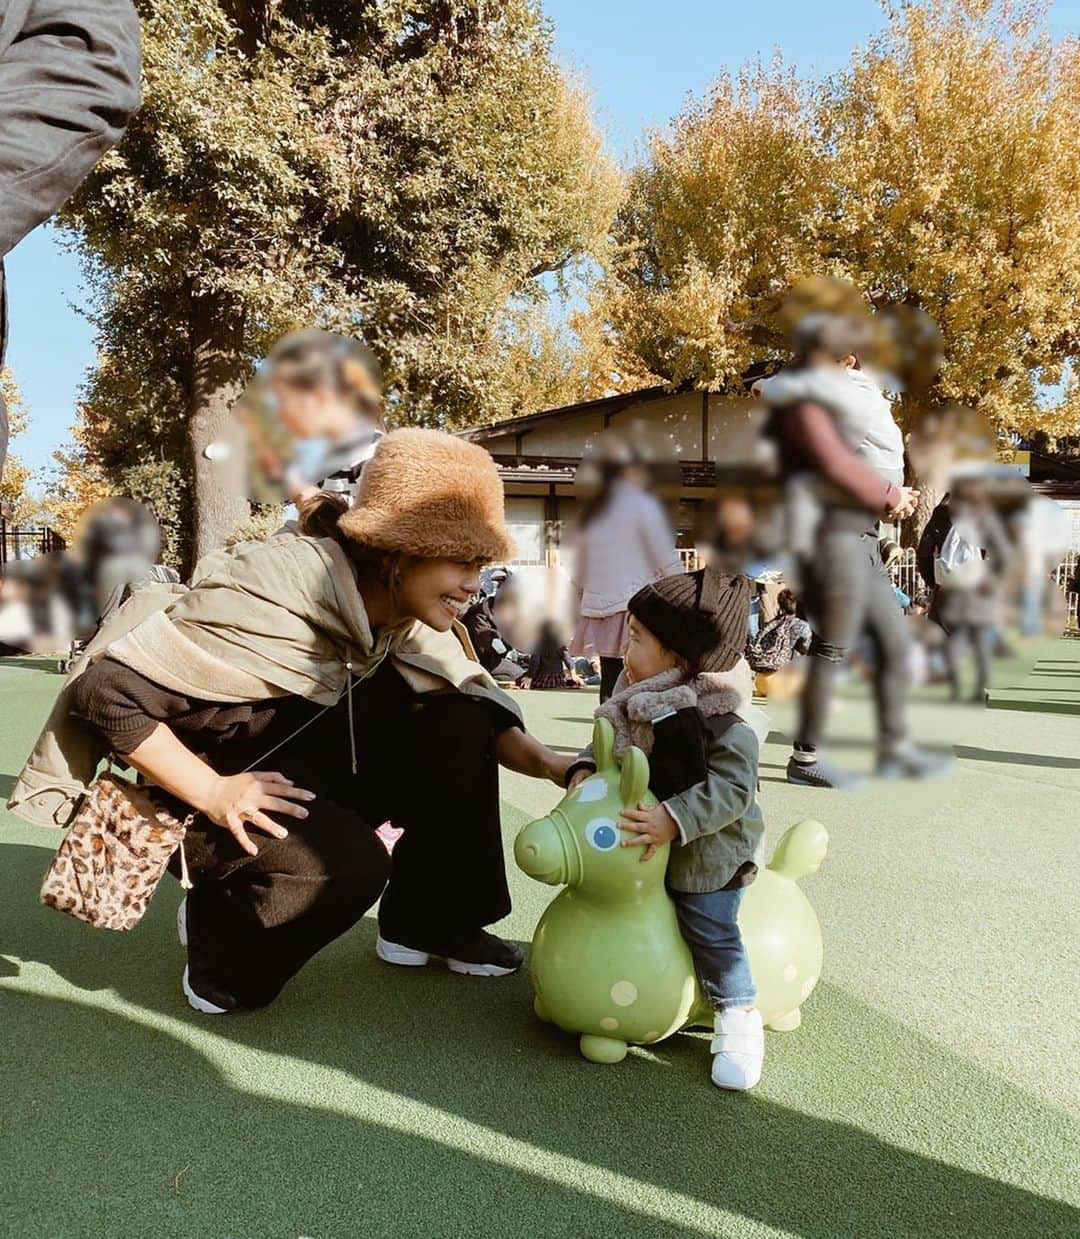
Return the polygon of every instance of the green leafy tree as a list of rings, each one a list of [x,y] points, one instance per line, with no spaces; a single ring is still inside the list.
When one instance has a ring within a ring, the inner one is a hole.
[[[601,248],[620,186],[590,119],[587,96],[553,62],[550,29],[534,0],[351,0],[228,0],[139,0],[143,24],[143,105],[120,146],[99,164],[63,216],[88,270],[101,359],[84,392],[85,453],[113,479],[134,482],[131,468],[153,469],[153,484],[177,504],[165,517],[186,526],[191,496],[194,557],[222,543],[248,511],[228,462],[208,458],[206,448],[228,437],[229,411],[258,359],[283,332],[314,323],[364,336],[383,362],[392,419],[450,426],[503,414],[517,402],[500,375],[515,313],[545,301],[581,258]]]

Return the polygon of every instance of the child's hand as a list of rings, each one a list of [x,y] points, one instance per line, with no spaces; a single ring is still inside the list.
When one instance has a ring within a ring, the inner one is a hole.
[[[646,850],[641,857],[642,862],[648,861],[663,844],[671,842],[680,836],[677,824],[663,803],[647,809],[643,803],[639,803],[637,810],[627,809],[621,810],[620,817],[626,824],[625,829],[636,832],[634,838],[625,840],[621,843],[622,847],[644,846]]]
[[[582,767],[574,773],[567,785],[567,790],[572,790],[577,787],[580,783],[591,777],[595,773],[594,769],[587,767]]]

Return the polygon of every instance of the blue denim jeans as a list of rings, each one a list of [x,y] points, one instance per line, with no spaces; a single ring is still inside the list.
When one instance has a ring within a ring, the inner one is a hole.
[[[748,958],[737,922],[738,911],[745,893],[744,888],[703,893],[671,891],[681,932],[691,952],[702,993],[715,1011],[743,1007],[753,1007],[757,998]]]

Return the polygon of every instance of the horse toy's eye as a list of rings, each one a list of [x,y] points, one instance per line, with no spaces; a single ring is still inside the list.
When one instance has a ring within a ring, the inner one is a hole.
[[[597,850],[604,852],[612,850],[619,845],[618,828],[612,819],[602,818],[590,820],[585,830],[585,836],[588,843]]]

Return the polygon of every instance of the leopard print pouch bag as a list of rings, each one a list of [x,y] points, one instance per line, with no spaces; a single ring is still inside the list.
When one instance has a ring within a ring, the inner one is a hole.
[[[182,885],[189,888],[182,843],[185,831],[194,814],[182,822],[153,800],[150,791],[114,774],[105,772],[93,782],[46,874],[41,891],[41,902],[102,929],[129,930],[140,921],[174,851],[181,848]]]

